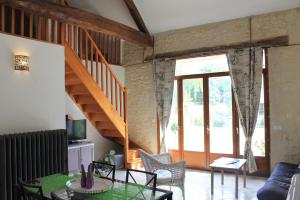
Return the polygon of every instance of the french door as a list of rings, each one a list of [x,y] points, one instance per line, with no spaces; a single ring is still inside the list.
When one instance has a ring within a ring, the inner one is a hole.
[[[176,116],[176,119],[170,119],[173,124],[172,128],[177,134],[172,133],[171,143],[173,146],[168,150],[174,161],[184,159],[188,166],[193,168],[208,169],[209,164],[216,159],[223,156],[237,158],[242,157],[243,151],[243,134],[239,127],[239,121],[231,86],[231,80],[228,72],[220,72],[218,73],[213,73],[194,75],[177,76],[175,83],[175,89],[174,96],[173,109],[171,114],[171,118]],[[267,175],[269,172],[269,163],[268,148],[265,148],[264,155],[256,153],[256,160],[260,171],[257,175]],[[259,138],[256,140],[261,141],[261,137],[265,137],[264,144],[268,147],[268,135],[263,133],[265,128],[257,128]],[[263,83],[262,96],[263,100],[265,95],[264,92],[266,86]],[[265,112],[262,116],[260,113],[258,118],[263,118],[268,115]],[[174,125],[174,121],[179,122]],[[258,126],[262,125],[259,121]],[[266,83],[265,77],[263,82]]]
[[[230,77],[225,73],[216,73],[210,75],[188,76],[177,79],[178,100],[178,117],[180,126],[179,129],[179,157],[186,160],[188,165],[191,167],[202,168],[207,168],[211,161],[218,157],[225,156],[235,157],[234,145],[235,141],[233,135],[233,118],[232,95]]]

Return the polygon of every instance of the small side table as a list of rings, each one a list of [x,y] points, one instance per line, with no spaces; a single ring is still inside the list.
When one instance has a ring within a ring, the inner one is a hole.
[[[209,166],[211,169],[211,195],[215,194],[214,193],[214,171],[216,170],[220,170],[221,172],[221,183],[223,186],[224,182],[224,171],[233,171],[235,174],[235,197],[238,198],[238,176],[241,170],[242,171],[243,169],[244,187],[245,189],[246,185],[246,167],[245,165],[247,161],[246,159],[228,158],[222,157],[216,160],[211,164]]]

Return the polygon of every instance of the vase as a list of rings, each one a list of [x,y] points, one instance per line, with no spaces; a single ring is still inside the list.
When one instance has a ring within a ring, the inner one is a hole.
[[[84,167],[84,166],[85,165],[81,164],[81,187],[84,188],[86,187],[86,181],[87,183],[86,179],[87,181],[86,173]]]
[[[86,180],[86,188],[90,189],[92,188],[94,184],[93,175],[93,167],[92,162],[90,165],[89,163],[88,170]]]

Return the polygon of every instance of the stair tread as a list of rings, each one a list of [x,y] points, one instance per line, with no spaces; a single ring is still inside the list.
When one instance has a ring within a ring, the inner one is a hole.
[[[66,78],[65,83],[67,86],[78,85],[82,85],[81,81],[78,79],[67,79]]]
[[[134,159],[130,159],[126,162],[130,163],[141,162],[142,162],[142,159],[140,158],[136,158]]]
[[[129,149],[129,151],[132,151],[137,152],[139,150],[137,149]]]
[[[83,104],[97,104],[95,100],[94,100],[92,96],[88,95],[84,96],[78,96],[77,99],[76,99],[78,103]]]

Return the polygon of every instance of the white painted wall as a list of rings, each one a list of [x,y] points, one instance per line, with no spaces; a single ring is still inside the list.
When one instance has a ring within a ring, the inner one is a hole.
[[[113,65],[112,64],[112,69],[116,74],[119,81],[124,85],[125,85],[125,68],[121,66]]]
[[[65,129],[65,103],[64,68],[64,49],[62,46],[25,39],[4,34],[0,34],[0,134],[7,133],[55,129]],[[22,54],[30,56],[30,71],[14,71],[14,54]]]
[[[95,127],[87,120],[87,139],[95,144],[95,160],[103,159],[105,152],[106,154],[109,150],[114,149],[118,151],[116,152],[122,152],[122,148],[118,145],[103,137],[101,135]],[[68,95],[67,93],[66,96],[66,114],[71,116],[73,120],[74,119],[86,119],[86,118],[79,108],[77,106]],[[124,84],[125,80],[125,70],[123,67],[119,66],[112,66],[113,71],[115,72],[119,80]]]

